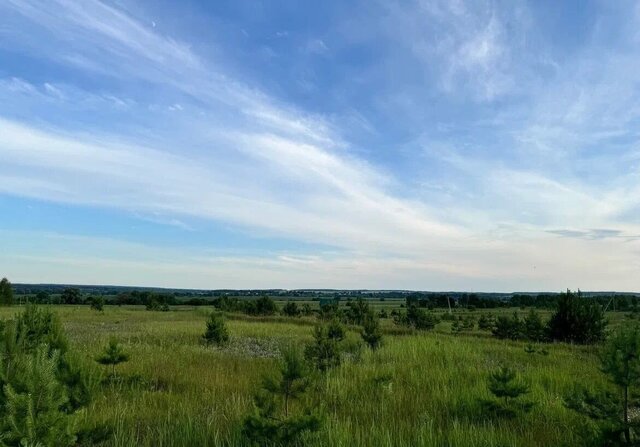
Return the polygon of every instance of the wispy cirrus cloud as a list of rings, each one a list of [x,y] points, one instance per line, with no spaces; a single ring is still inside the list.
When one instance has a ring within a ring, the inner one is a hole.
[[[0,153],[4,168],[0,173],[0,193],[38,200],[125,211],[143,219],[197,232],[190,220],[221,222],[248,235],[320,244],[333,250],[293,255],[280,250],[244,256],[223,256],[207,252],[125,245],[110,253],[105,247],[118,241],[87,240],[106,255],[94,257],[77,247],[58,260],[50,249],[19,255],[24,272],[31,261],[60,275],[66,265],[88,265],[83,274],[87,282],[97,282],[101,270],[116,282],[118,272],[140,270],[139,279],[151,285],[157,272],[190,272],[190,284],[205,286],[208,276],[237,287],[246,276],[262,287],[278,285],[389,287],[496,289],[558,289],[571,284],[585,288],[637,288],[631,273],[638,265],[638,219],[633,210],[640,209],[637,84],[634,72],[636,51],[632,46],[604,52],[596,47],[573,52],[570,61],[557,60],[546,39],[532,37],[540,27],[531,6],[464,2],[376,3],[364,13],[295,41],[296,32],[284,34],[298,56],[301,48],[332,60],[323,70],[304,67],[318,85],[304,91],[317,102],[296,100],[286,93],[290,79],[272,80],[273,92],[258,87],[268,67],[241,70],[229,60],[232,51],[173,34],[119,7],[94,0],[79,4],[64,0],[41,3],[11,0],[0,6],[8,25],[0,27],[1,45],[46,67],[37,73],[10,69],[0,81]],[[377,51],[369,64],[354,68],[352,60],[367,60],[367,52],[351,54],[366,46]],[[155,256],[175,258],[173,263],[152,262]],[[20,247],[3,260],[8,269]],[[610,64],[598,65],[598,57],[606,52]],[[19,237],[35,237],[56,246],[42,234]],[[186,285],[169,276],[166,284]],[[127,273],[127,282],[135,282],[135,273]],[[548,256],[557,250],[567,256]]]

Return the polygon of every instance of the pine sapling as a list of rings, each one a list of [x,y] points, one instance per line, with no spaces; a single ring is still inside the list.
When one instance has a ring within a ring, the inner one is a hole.
[[[115,338],[111,338],[108,344],[100,355],[95,359],[98,363],[103,365],[112,367],[112,377],[115,377],[115,368],[117,364],[123,363],[129,360],[129,354],[125,352],[118,342]]]

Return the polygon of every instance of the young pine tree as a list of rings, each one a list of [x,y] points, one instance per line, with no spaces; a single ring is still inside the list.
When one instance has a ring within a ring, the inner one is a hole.
[[[318,430],[320,425],[320,419],[307,409],[300,409],[298,404],[294,409],[294,403],[300,401],[309,385],[309,374],[306,364],[299,351],[293,348],[289,348],[284,351],[279,373],[279,377],[264,377],[261,391],[254,397],[254,412],[244,419],[242,433],[252,444],[281,446],[298,444],[304,433]]]
[[[49,311],[29,306],[13,320],[0,321],[0,445],[12,445],[68,446],[75,442],[75,429],[72,422],[74,412],[89,403],[93,389],[92,377],[68,350],[67,340],[59,320]]]
[[[382,342],[382,331],[380,327],[379,319],[371,310],[364,319],[361,334],[362,339],[366,342],[369,347],[374,351],[381,346]]]
[[[212,313],[206,323],[206,330],[203,337],[207,344],[215,344],[219,346],[225,345],[229,340],[229,333],[223,315],[216,313]]]
[[[604,339],[607,322],[602,307],[596,302],[583,297],[580,292],[574,293],[568,290],[560,294],[556,310],[547,324],[547,335],[551,340],[582,344],[589,344],[596,343]]]
[[[341,342],[345,336],[344,330],[342,326],[336,319],[327,325],[319,325],[314,328],[314,341],[306,346],[305,351],[305,357],[319,370],[324,372],[331,368],[338,366],[341,362],[342,350]]]
[[[497,400],[491,401],[485,401],[484,403],[487,409],[502,416],[512,417],[516,415],[518,411],[527,412],[533,407],[532,403],[521,400],[521,397],[529,393],[529,386],[520,380],[515,372],[511,368],[503,367],[498,370],[490,374],[488,383],[489,390]]]
[[[61,356],[56,350],[50,355],[45,345],[41,345],[30,355],[21,355],[12,361],[13,377],[4,387],[3,411],[0,411],[0,433],[2,433],[2,445],[65,446],[73,445],[76,439],[72,416],[66,409],[69,401],[67,390],[57,377],[58,364]]]
[[[283,315],[291,317],[296,317],[300,315],[300,310],[297,305],[295,301],[289,301],[283,306],[282,313]]]
[[[579,385],[565,400],[565,406],[585,415],[596,422],[599,428],[601,445],[638,445],[640,438],[640,425],[638,419],[630,417],[629,411],[632,406],[637,407],[638,402],[634,400],[632,391],[640,385],[640,326],[636,325],[622,326],[610,337],[601,353],[601,364],[602,370],[613,384],[618,387],[620,393],[614,394],[605,390],[593,391]]]
[[[129,354],[125,352],[118,342],[115,338],[111,338],[108,344],[100,355],[95,359],[98,363],[103,365],[112,367],[112,377],[115,377],[115,367],[119,364],[125,362],[129,360]]]

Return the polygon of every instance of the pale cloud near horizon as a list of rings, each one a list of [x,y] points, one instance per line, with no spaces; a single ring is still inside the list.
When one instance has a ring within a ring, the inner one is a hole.
[[[260,238],[280,238],[332,247],[331,251],[310,249],[303,256],[275,248],[264,253],[220,255],[215,247],[197,250],[90,237],[7,230],[2,233],[15,241],[0,259],[0,269],[17,281],[209,287],[326,287],[464,289],[473,290],[558,290],[563,288],[639,290],[640,238],[640,164],[637,79],[628,73],[640,52],[627,48],[609,56],[613,68],[603,68],[597,82],[588,77],[596,63],[597,50],[580,58],[573,68],[551,64],[555,87],[547,91],[521,73],[523,34],[532,24],[525,7],[506,12],[493,7],[484,9],[461,2],[423,2],[412,11],[389,2],[388,27],[404,29],[393,45],[411,45],[411,54],[425,71],[436,70],[429,61],[438,61],[437,91],[445,95],[466,95],[468,101],[485,104],[524,94],[520,79],[538,93],[526,115],[515,105],[511,116],[498,112],[486,126],[494,131],[491,143],[469,142],[467,137],[423,134],[416,141],[415,163],[444,167],[427,191],[418,189],[395,168],[370,157],[351,141],[341,117],[308,110],[257,88],[229,67],[224,57],[208,57],[180,39],[163,34],[121,10],[95,0],[82,5],[62,0],[41,5],[28,1],[11,1],[1,7],[20,26],[29,25],[34,34],[29,38],[7,26],[0,33],[8,43],[35,58],[51,59],[66,69],[116,80],[97,89],[58,80],[30,80],[11,74],[0,80],[0,158],[0,193],[50,202],[121,210],[192,232],[191,218],[225,223]],[[326,56],[341,48],[319,37],[306,40],[306,51]],[[592,143],[625,140],[611,156],[591,150]],[[40,249],[23,249],[30,238],[41,241]],[[151,87],[161,94],[147,95],[137,84]],[[510,41],[508,34],[515,24],[522,26]],[[420,23],[432,23],[435,31],[422,29]],[[612,177],[591,181],[600,172]],[[443,26],[451,33],[441,39]],[[596,171],[583,178],[582,170]]]

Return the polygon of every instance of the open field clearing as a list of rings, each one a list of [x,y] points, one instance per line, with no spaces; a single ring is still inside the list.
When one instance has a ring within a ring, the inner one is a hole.
[[[309,404],[323,416],[321,430],[305,437],[304,445],[413,446],[500,446],[581,445],[579,434],[585,430],[587,421],[564,407],[563,398],[577,383],[604,386],[604,378],[599,370],[595,347],[546,344],[547,355],[526,352],[524,342],[498,340],[478,334],[452,335],[442,321],[432,333],[407,332],[406,335],[385,335],[383,346],[375,352],[359,345],[359,334],[354,326],[348,331],[345,343],[349,346],[342,365],[314,379],[310,391],[298,405]],[[168,312],[150,312],[139,306],[108,306],[100,313],[83,306],[55,306],[70,339],[71,347],[89,367],[103,375],[103,382],[91,405],[75,415],[81,428],[80,442],[86,445],[139,446],[245,445],[240,432],[243,418],[252,409],[252,398],[260,385],[262,376],[275,369],[282,348],[292,344],[301,346],[311,341],[316,318],[303,318],[228,316],[229,342],[224,348],[205,345],[202,338],[209,309],[178,307]],[[489,398],[487,375],[503,364],[515,369],[531,387],[529,399],[536,404],[529,413],[517,418],[492,417],[484,412],[480,402]],[[106,374],[93,360],[111,337],[116,337],[130,356],[130,360],[117,366],[117,380],[105,380]],[[21,310],[20,306],[0,309],[0,317],[7,317]],[[385,319],[382,330],[392,333],[396,327]]]

